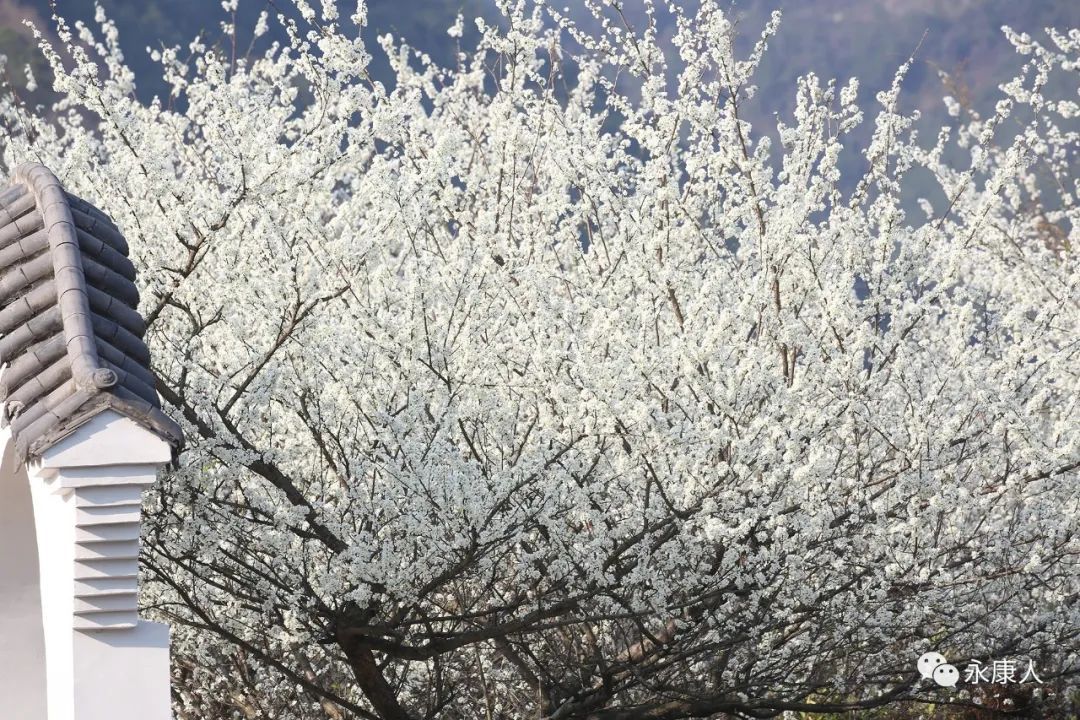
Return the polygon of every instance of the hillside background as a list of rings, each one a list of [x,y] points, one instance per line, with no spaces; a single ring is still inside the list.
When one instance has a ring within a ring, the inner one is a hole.
[[[747,47],[755,40],[772,11],[782,9],[785,18],[757,77],[760,93],[745,115],[759,131],[770,131],[775,113],[785,117],[793,105],[796,79],[808,71],[843,82],[853,75],[860,79],[860,98],[871,119],[874,93],[889,86],[896,68],[918,48],[916,62],[904,84],[904,108],[923,111],[923,128],[939,127],[946,120],[942,96],[949,93],[980,112],[989,112],[999,95],[997,86],[1011,78],[1021,64],[1000,32],[1004,24],[1040,37],[1044,27],[1080,28],[1080,0],[761,0],[729,0]],[[108,15],[116,21],[127,61],[137,74],[137,94],[146,101],[166,91],[145,48],[186,44],[200,32],[209,44],[222,40],[221,22],[227,19],[219,0],[99,0]],[[388,32],[446,64],[453,63],[456,41],[445,33],[457,15],[497,17],[494,0],[368,0],[369,24],[365,31],[374,52],[373,75],[389,85],[392,81],[387,63],[373,39]],[[32,104],[48,102],[48,73],[22,20],[29,19],[42,28],[51,28],[49,0],[0,0],[0,54],[7,56],[5,78]],[[246,48],[257,17],[263,9],[290,11],[288,0],[240,0],[238,15],[239,45]],[[95,5],[91,0],[55,0],[59,10],[69,21],[82,20],[92,24]],[[633,24],[645,23],[639,0],[626,0],[626,12]],[[32,64],[39,81],[36,92],[26,92],[22,68]],[[587,19],[582,0],[557,0],[580,19]],[[853,170],[860,161],[856,153],[842,160],[842,170]],[[465,47],[475,41],[475,24],[466,22]],[[356,2],[338,2],[344,17],[351,15]],[[856,148],[867,140],[869,122],[855,138]],[[274,22],[266,41],[285,37]],[[938,70],[951,74],[950,85],[944,86]],[[660,35],[670,35],[674,28],[661,26]],[[698,0],[683,0],[689,11]]]

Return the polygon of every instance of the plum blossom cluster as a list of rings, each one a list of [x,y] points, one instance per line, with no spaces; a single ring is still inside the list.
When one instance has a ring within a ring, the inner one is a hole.
[[[295,1],[260,18],[254,36],[279,22],[289,39],[236,54],[207,38],[153,52],[170,95],[141,103],[111,22],[99,11],[97,29],[57,21],[54,41],[42,40],[58,102],[28,109],[9,91],[0,96],[0,165],[38,159],[114,217],[133,247],[161,396],[190,439],[178,466],[152,494],[145,538],[146,610],[174,624],[177,718],[593,718],[773,717],[788,711],[842,711],[940,696],[911,669],[910,648],[935,644],[957,657],[1034,657],[1046,687],[1068,687],[1080,670],[1080,499],[1078,193],[1080,30],[1049,30],[1039,39],[1005,30],[1020,70],[991,115],[952,105],[956,122],[923,139],[901,102],[906,63],[890,89],[868,99],[855,82],[801,78],[793,111],[767,127],[748,123],[756,71],[780,22],[776,16],[747,54],[739,53],[725,3],[643,0],[647,25],[633,27],[616,1],[586,0],[596,22],[584,27],[542,2],[500,0],[502,15],[446,68],[387,35],[371,48],[360,37],[365,7],[341,19],[336,3]],[[367,74],[372,52],[388,55],[396,80],[388,87]],[[225,3],[222,33],[238,34],[234,0]],[[1049,718],[1067,692],[1035,698]],[[860,152],[858,175],[842,174],[840,158]],[[861,153],[851,137],[869,127],[870,142]],[[657,33],[661,13],[677,31]]]

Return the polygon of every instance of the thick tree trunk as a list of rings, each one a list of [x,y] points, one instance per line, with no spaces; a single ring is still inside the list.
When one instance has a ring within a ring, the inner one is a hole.
[[[386,680],[379,668],[372,650],[364,642],[354,639],[340,639],[339,644],[347,658],[358,684],[377,714],[384,720],[412,720],[409,715],[398,702],[394,691]]]

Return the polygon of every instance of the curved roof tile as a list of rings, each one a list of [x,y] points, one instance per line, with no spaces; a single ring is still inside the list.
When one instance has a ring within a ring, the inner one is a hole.
[[[66,192],[51,171],[36,162],[18,166],[8,188],[0,190],[0,366],[1,424],[11,427],[20,459],[37,456],[104,409],[113,409],[154,432],[177,448],[183,440],[179,426],[162,412],[142,335],[146,326],[136,309],[138,301],[134,268],[127,256],[127,244],[111,220],[94,206]]]

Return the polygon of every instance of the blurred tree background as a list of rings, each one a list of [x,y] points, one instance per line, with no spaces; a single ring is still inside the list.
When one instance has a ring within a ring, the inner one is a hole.
[[[992,108],[999,83],[1011,78],[1018,61],[1000,34],[1002,24],[1037,35],[1046,27],[1080,27],[1080,3],[1075,0],[747,0],[730,0],[731,12],[738,21],[741,40],[750,46],[774,9],[785,13],[781,28],[761,67],[758,102],[748,116],[756,125],[792,108],[797,77],[811,71],[826,79],[859,76],[864,99],[889,86],[896,68],[918,48],[915,63],[905,83],[904,102],[921,110],[929,122],[941,122],[944,111],[941,95],[948,94],[984,113]],[[137,94],[146,101],[166,90],[146,51],[146,47],[185,46],[199,33],[208,44],[224,41],[220,23],[230,19],[218,0],[98,0],[108,16],[116,21],[127,60],[138,76]],[[446,31],[460,12],[469,20],[478,16],[497,19],[495,0],[369,0],[366,36],[373,47],[376,36],[389,32],[444,64],[453,64],[456,42]],[[6,56],[5,79],[33,104],[48,99],[48,75],[24,18],[51,32],[50,0],[0,0],[0,54]],[[246,49],[259,12],[296,14],[288,0],[240,0],[236,18],[239,46]],[[53,0],[58,11],[72,23],[81,20],[93,26],[94,0]],[[375,79],[391,83],[388,61],[376,47],[372,69]],[[626,17],[639,28],[646,20],[641,2],[624,2]],[[583,0],[559,0],[576,20],[590,21]],[[36,91],[27,91],[24,68],[29,63],[38,79]],[[279,26],[272,22],[263,44],[286,37]],[[475,40],[475,24],[468,21],[462,43],[467,46]],[[660,12],[661,35],[674,33],[670,18]],[[338,2],[345,19],[353,12],[355,1]],[[943,86],[938,70],[948,73],[952,80]],[[697,0],[683,0],[682,5],[690,12]]]
[[[987,115],[1000,95],[997,86],[1013,77],[1022,63],[1002,35],[1002,25],[1040,37],[1045,27],[1080,28],[1080,0],[722,0],[736,21],[739,40],[748,51],[775,9],[783,12],[783,20],[758,73],[759,88],[755,100],[743,109],[758,133],[775,135],[775,117],[788,118],[794,105],[797,79],[809,72],[844,83],[852,76],[859,77],[861,105],[872,115],[877,110],[871,98],[890,85],[897,68],[915,53],[915,61],[904,82],[901,111],[920,110],[924,127],[935,128],[948,124],[942,96],[953,95],[963,107]],[[144,102],[168,92],[146,48],[186,46],[199,34],[207,45],[223,43],[231,53],[231,42],[221,25],[233,20],[218,0],[0,0],[0,65],[0,82],[11,85],[32,106],[49,103],[49,72],[36,48],[25,19],[52,35],[51,4],[71,24],[83,20],[92,27],[97,3],[116,22],[127,62],[137,75],[137,94]],[[370,68],[374,78],[390,86],[393,81],[388,62],[375,40],[387,32],[446,66],[454,63],[457,43],[469,48],[477,39],[476,16],[497,23],[496,0],[367,0],[368,22],[364,32],[374,59]],[[236,17],[238,53],[247,51],[259,13],[298,15],[290,0],[240,0]],[[554,0],[550,3],[585,25],[595,25],[584,0]],[[642,0],[622,0],[622,11],[631,25],[640,30],[648,21]],[[270,21],[269,32],[254,45],[255,52],[287,37],[278,23]],[[845,152],[840,159],[844,177],[855,177],[862,161],[858,152]],[[670,14],[657,12],[658,35],[669,37],[676,31]],[[446,33],[460,12],[467,20],[460,41]],[[356,0],[337,0],[343,23],[348,25]],[[869,141],[870,121],[849,142],[857,149]],[[912,210],[924,187],[916,182],[904,205]],[[28,89],[24,68],[29,64],[37,81]],[[699,0],[676,0],[690,14]],[[934,192],[927,183],[926,194],[933,199]]]
[[[852,76],[859,77],[861,105],[868,111],[867,121],[850,139],[851,150],[860,150],[869,140],[874,94],[889,87],[897,68],[914,54],[915,60],[904,82],[901,111],[919,110],[924,115],[920,127],[935,128],[948,124],[942,96],[953,95],[963,107],[987,115],[1000,95],[997,85],[1012,78],[1022,63],[1002,35],[1002,25],[1040,37],[1045,27],[1080,28],[1080,0],[720,0],[736,23],[738,40],[748,52],[774,10],[783,12],[783,20],[758,72],[758,94],[742,111],[758,133],[775,135],[775,117],[787,120],[793,108],[798,78],[809,72],[843,84]],[[215,0],[0,0],[0,77],[33,107],[51,101],[49,73],[25,20],[53,36],[52,7],[72,25],[81,20],[93,28],[98,3],[117,25],[125,58],[137,77],[136,94],[145,102],[168,91],[146,49],[187,45],[198,35],[207,46],[222,43],[230,53],[232,42],[221,25],[235,19]],[[467,48],[477,41],[476,16],[497,23],[496,0],[367,0],[368,22],[363,32],[373,57],[370,72],[376,80],[392,86],[393,80],[388,61],[375,41],[387,32],[444,65],[454,64],[457,44]],[[289,0],[240,0],[235,18],[238,53],[247,52],[259,14],[299,16]],[[596,28],[584,0],[548,0],[580,23]],[[641,29],[648,21],[642,0],[620,0],[623,14],[633,28]],[[911,182],[904,206],[913,211],[920,196],[936,199],[931,183]],[[280,24],[271,20],[268,32],[253,47],[255,53],[287,37]],[[844,152],[840,166],[845,178],[858,176],[862,162],[860,152]],[[676,31],[671,16],[662,10],[656,14],[660,37],[669,37]],[[348,27],[356,0],[336,0],[343,21]],[[460,12],[467,20],[460,40],[446,33]],[[690,14],[700,0],[676,0]],[[25,68],[29,65],[36,80],[28,89]]]
[[[950,72],[969,93],[968,99],[983,110],[996,94],[996,85],[1011,76],[1017,62],[1001,37],[1002,24],[1034,34],[1049,26],[1080,27],[1080,3],[1075,0],[768,0],[731,0],[732,13],[739,19],[742,38],[750,44],[774,9],[784,11],[784,23],[762,66],[760,96],[777,110],[791,105],[796,77],[810,70],[825,78],[859,76],[865,94],[887,87],[897,66],[908,58],[926,33],[905,89],[909,103],[932,112],[944,93],[936,69]],[[184,46],[199,33],[210,43],[221,39],[220,23],[227,18],[219,0],[99,0],[108,15],[116,21],[128,61],[140,79],[138,94],[146,100],[164,89],[145,50],[146,46]],[[389,32],[444,63],[453,63],[455,40],[445,33],[457,15],[497,17],[493,0],[368,0],[368,40]],[[49,27],[50,0],[0,0],[0,52],[8,57],[9,72],[16,85],[23,84],[22,67],[34,57],[32,37],[20,20],[28,18],[40,26]],[[292,13],[288,0],[240,0],[237,18],[241,44],[245,46],[260,11]],[[55,0],[59,12],[70,21],[81,20],[92,23],[96,5],[92,0]],[[624,2],[627,16],[635,25],[645,22],[640,2]],[[578,20],[586,17],[583,0],[560,0]],[[374,76],[389,81],[388,63],[375,51]],[[356,2],[339,2],[343,17],[351,14]],[[272,22],[269,38],[283,40],[284,34]],[[469,21],[463,41],[467,46],[476,27]],[[659,28],[662,34],[674,32],[671,26]],[[681,3],[690,11],[696,0]]]

